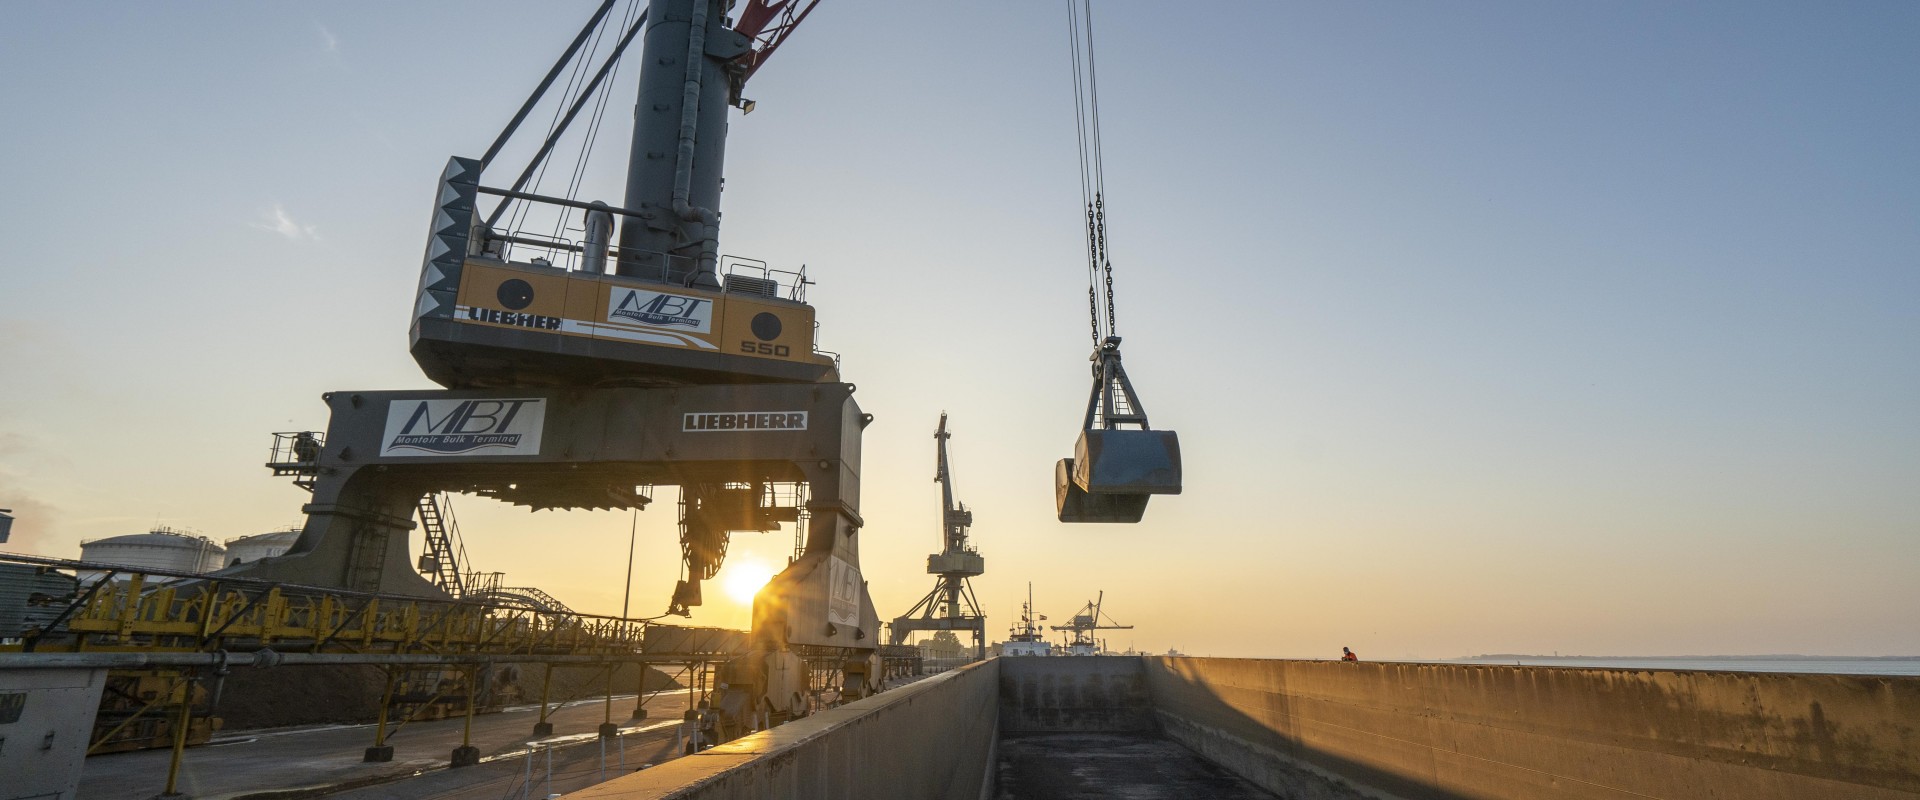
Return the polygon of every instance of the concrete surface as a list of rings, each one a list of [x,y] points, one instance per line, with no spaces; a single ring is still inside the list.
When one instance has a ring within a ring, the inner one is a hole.
[[[1682,798],[1910,800],[1920,795],[1920,678],[1902,677],[1183,658],[1146,658],[1146,675],[1164,734],[1275,793],[1305,800],[1362,797],[1412,800]]]
[[[1152,734],[1052,733],[1007,735],[1000,741],[995,800],[1105,800],[1110,797],[1131,800],[1271,800],[1275,797],[1225,769],[1207,761],[1179,745]]]
[[[671,798],[678,800],[757,800],[764,797],[788,800],[894,800],[913,797],[929,800],[978,800],[990,786],[996,728],[997,659],[937,675],[655,767],[567,795],[568,800]]]
[[[223,734],[206,746],[186,750],[178,789],[196,800],[256,796],[316,796],[366,786],[358,796],[372,798],[456,797],[464,786],[494,785],[492,800],[506,796],[500,787],[523,776],[538,706],[524,706],[474,717],[473,743],[481,750],[482,765],[446,770],[452,750],[461,744],[464,718],[409,723],[387,740],[396,750],[392,763],[364,764],[361,757],[374,738],[373,725],[334,725]],[[79,800],[149,800],[164,788],[169,752],[163,749],[90,756],[83,765]],[[556,734],[543,741],[553,744],[559,791],[583,785],[582,775],[598,776],[598,727],[605,715],[603,699],[580,700],[548,715]],[[649,719],[629,722],[634,697],[615,697],[612,718],[624,727],[629,766],[658,761],[677,753],[660,749],[663,739],[669,746],[687,701],[685,690],[665,692],[648,701]],[[544,751],[535,756],[536,785],[544,776]],[[608,748],[608,762],[616,769],[622,756],[617,746]]]
[[[1010,657],[999,659],[999,710],[1001,730],[1006,733],[1049,732],[1153,732],[1156,728],[1143,660],[1130,657]]]

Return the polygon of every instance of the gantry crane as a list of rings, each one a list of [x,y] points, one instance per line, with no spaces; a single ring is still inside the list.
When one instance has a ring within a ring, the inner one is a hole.
[[[1070,632],[1071,637],[1066,647],[1066,655],[1098,655],[1102,649],[1101,641],[1092,636],[1092,632],[1098,630],[1133,629],[1132,625],[1121,625],[1105,615],[1103,609],[1104,591],[1100,591],[1096,600],[1090,601],[1064,625],[1051,626],[1052,630]]]
[[[965,505],[955,500],[947,444],[952,435],[947,432],[947,414],[942,412],[934,437],[937,442],[936,481],[942,488],[942,551],[928,556],[927,572],[938,577],[934,589],[903,615],[894,619],[890,628],[890,644],[901,645],[916,631],[972,631],[974,638],[976,660],[985,658],[985,618],[970,586],[970,578],[984,573],[984,559],[968,542],[972,515]]]

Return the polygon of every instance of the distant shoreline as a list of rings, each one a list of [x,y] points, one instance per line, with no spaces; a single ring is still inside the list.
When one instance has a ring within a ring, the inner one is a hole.
[[[1920,661],[1920,655],[1854,656],[1832,656],[1788,654],[1739,655],[1624,656],[1507,654],[1502,653],[1448,658],[1442,660],[1450,662],[1462,662],[1492,660],[1576,660],[1599,661],[1740,661],[1744,662],[1765,661],[1849,661],[1872,662],[1897,661]]]

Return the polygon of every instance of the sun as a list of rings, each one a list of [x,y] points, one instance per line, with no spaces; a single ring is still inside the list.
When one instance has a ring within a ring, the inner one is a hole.
[[[775,570],[763,562],[752,560],[746,560],[728,564],[722,581],[724,590],[729,597],[743,606],[750,606],[755,595],[775,574]]]

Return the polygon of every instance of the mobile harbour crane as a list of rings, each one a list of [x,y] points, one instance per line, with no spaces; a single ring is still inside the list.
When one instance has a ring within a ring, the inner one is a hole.
[[[860,409],[834,355],[816,350],[807,276],[720,255],[717,233],[728,107],[751,108],[744,84],[813,9],[818,0],[748,0],[734,18],[729,0],[632,0],[617,26],[605,0],[481,158],[451,157],[439,183],[410,331],[410,352],[441,391],[328,393],[333,420],[311,468],[314,497],[300,541],[286,557],[250,566],[254,577],[430,596],[434,593],[405,563],[410,510],[425,492],[464,492],[538,509],[641,509],[657,485],[678,485],[683,571],[668,612],[686,615],[722,565],[731,533],[804,525],[802,551],[754,598],[751,654],[728,666],[723,710],[769,717],[805,714],[819,685],[809,675],[826,670],[846,698],[877,690],[879,624],[858,565],[860,433],[873,417]],[[1074,459],[1063,460],[1055,478],[1061,521],[1138,522],[1150,494],[1179,492],[1178,442],[1170,431],[1151,431],[1119,361],[1109,290],[1107,335],[1095,352],[1095,387]],[[528,192],[527,183],[641,32],[646,40],[622,205]],[[620,37],[507,189],[482,183],[503,147],[570,62],[586,75],[582,44],[617,29]],[[514,227],[529,206],[579,215],[584,236],[577,244]],[[548,257],[516,258],[516,248],[544,251]],[[484,214],[482,196],[500,199]],[[1107,261],[1102,237],[1095,261]]]

